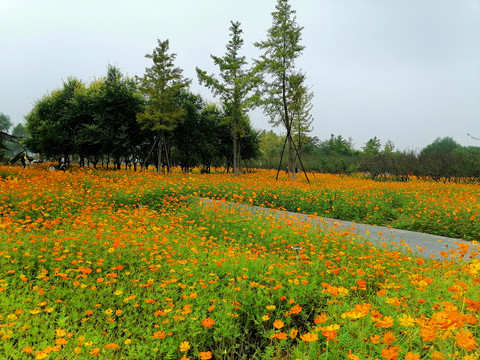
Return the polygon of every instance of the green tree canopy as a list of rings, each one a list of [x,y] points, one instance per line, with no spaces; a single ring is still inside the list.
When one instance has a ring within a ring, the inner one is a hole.
[[[10,117],[7,115],[3,113],[0,113],[0,131],[8,133],[11,127],[12,127],[12,123]]]
[[[261,101],[264,111],[270,118],[270,122],[277,126],[281,124],[285,127],[288,145],[289,167],[295,169],[295,146],[291,134],[294,118],[291,114],[300,108],[299,103],[305,100],[309,101],[309,97],[300,96],[305,90],[304,83],[305,75],[296,69],[296,59],[302,54],[304,46],[300,44],[302,28],[296,22],[295,12],[291,7],[288,0],[277,0],[276,10],[272,14],[273,24],[268,30],[266,40],[255,43],[256,47],[263,51],[260,59],[256,61],[257,69],[262,73],[264,77]],[[295,180],[296,174],[292,170],[292,176]]]
[[[226,47],[226,52],[223,58],[211,55],[214,62],[219,68],[221,81],[213,75],[209,75],[197,67],[196,69],[199,82],[212,90],[213,94],[220,97],[225,107],[229,108],[227,120],[231,127],[233,142],[233,159],[234,175],[239,176],[240,148],[240,138],[245,136],[246,124],[248,120],[246,112],[253,104],[252,100],[253,98],[252,91],[258,79],[252,76],[252,73],[244,69],[247,64],[244,56],[240,56],[239,52],[244,43],[241,37],[242,31],[240,27],[240,23],[231,21],[230,32],[230,39]]]
[[[153,64],[145,70],[145,75],[141,78],[137,78],[139,90],[146,99],[146,105],[143,112],[137,114],[137,120],[144,128],[158,133],[157,147],[158,151],[157,171],[160,172],[162,165],[162,149],[164,146],[165,131],[172,131],[183,118],[185,114],[184,110],[177,100],[177,95],[183,90],[188,88],[190,81],[182,76],[182,70],[174,65],[176,54],[169,54],[169,40],[162,41],[158,40],[158,46],[153,50],[152,54],[145,55],[145,57],[152,60]]]

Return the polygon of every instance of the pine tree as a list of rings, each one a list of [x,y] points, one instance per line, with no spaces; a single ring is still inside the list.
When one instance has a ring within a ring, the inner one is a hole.
[[[165,131],[172,131],[184,115],[184,111],[176,99],[181,90],[187,89],[191,81],[182,77],[182,70],[173,64],[177,54],[169,54],[169,40],[162,41],[158,40],[158,45],[152,53],[144,56],[153,61],[153,65],[145,70],[145,74],[142,78],[138,78],[138,86],[140,91],[148,101],[144,112],[137,115],[138,122],[145,128],[158,133],[157,140],[158,155],[157,160],[157,172],[161,172],[162,162],[162,148],[164,148],[165,136]]]
[[[249,122],[246,113],[252,103],[252,99],[251,92],[255,84],[256,79],[252,76],[250,72],[244,69],[247,64],[244,56],[240,56],[239,53],[244,42],[241,37],[242,31],[240,27],[240,23],[232,21],[230,29],[231,33],[224,57],[211,56],[215,64],[219,67],[220,75],[220,80],[213,75],[209,75],[197,67],[196,69],[199,82],[212,90],[213,94],[221,98],[227,114],[227,122],[231,125],[233,142],[233,161],[234,175],[239,176],[240,158],[240,138],[244,136],[245,126]]]

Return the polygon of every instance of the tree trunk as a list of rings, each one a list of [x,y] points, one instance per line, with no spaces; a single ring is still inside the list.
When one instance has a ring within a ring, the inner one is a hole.
[[[233,164],[234,176],[239,176],[239,155],[240,151],[239,150],[238,131],[238,120],[234,119],[233,130]]]
[[[287,137],[288,146],[288,150],[289,166],[292,176],[292,180],[296,181],[296,175],[297,169],[295,163],[295,152],[293,140],[289,133],[288,135],[287,133],[288,139]]]
[[[161,161],[162,155],[163,137],[163,133],[160,133],[159,135],[158,146],[158,150],[157,167],[157,173],[160,173],[162,164]]]

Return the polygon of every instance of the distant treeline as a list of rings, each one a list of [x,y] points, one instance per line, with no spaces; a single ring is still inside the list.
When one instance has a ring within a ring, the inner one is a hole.
[[[341,136],[331,135],[330,139],[324,140],[304,137],[299,140],[301,155],[306,170],[327,173],[349,175],[359,172],[372,179],[382,181],[389,180],[408,181],[411,176],[438,181],[480,181],[480,147],[468,146],[462,146],[449,137],[439,138],[419,151],[408,150],[404,151],[395,150],[393,144],[390,140],[382,147],[380,140],[375,137],[369,140],[361,150],[354,149],[352,139],[346,139]],[[255,166],[265,168],[278,168],[280,160],[284,138],[270,131],[261,133],[260,144],[261,156],[257,158]],[[280,169],[285,170],[283,164]]]
[[[146,101],[139,92],[134,80],[124,77],[116,67],[109,67],[106,77],[96,81],[87,86],[77,79],[71,78],[64,82],[62,89],[55,90],[38,101],[31,112],[26,116],[25,137],[21,143],[28,152],[40,154],[43,159],[57,159],[61,156],[66,157],[67,162],[74,160],[82,166],[91,166],[96,167],[99,163],[113,166],[118,169],[124,164],[135,168],[161,164],[167,169],[173,166],[179,166],[185,171],[201,166],[208,173],[213,165],[229,168],[233,165],[233,145],[231,128],[225,120],[229,115],[229,110],[205,101],[200,95],[196,95],[184,89],[175,93],[173,102],[182,112],[182,119],[173,126],[162,130],[163,138],[160,145],[158,133],[142,127],[137,120],[137,115],[145,109]],[[242,159],[246,162],[258,156],[259,152],[259,134],[246,122],[241,130],[240,146]],[[161,162],[156,158],[157,150],[161,145],[163,153]]]

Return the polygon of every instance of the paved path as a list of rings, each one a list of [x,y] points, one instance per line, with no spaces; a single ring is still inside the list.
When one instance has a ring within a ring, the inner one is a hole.
[[[254,213],[258,213],[268,215],[273,213],[277,216],[303,222],[309,222],[318,227],[326,231],[347,232],[354,234],[358,237],[377,245],[383,245],[395,247],[399,249],[411,249],[413,253],[424,258],[445,259],[440,253],[446,253],[450,254],[458,252],[460,245],[469,248],[463,259],[468,261],[471,257],[471,253],[473,258],[480,259],[480,244],[474,244],[468,241],[440,236],[397,229],[387,227],[362,224],[334,219],[284,211],[260,207],[208,199],[200,199],[200,204],[214,204],[218,206],[230,207],[234,207]]]

